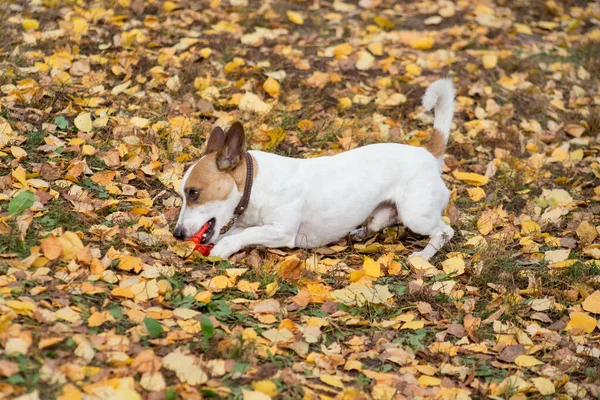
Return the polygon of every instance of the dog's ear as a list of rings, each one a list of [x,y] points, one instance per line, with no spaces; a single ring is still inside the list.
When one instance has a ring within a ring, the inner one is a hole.
[[[223,146],[225,142],[225,134],[221,127],[218,126],[213,129],[208,138],[206,147],[205,154],[208,154],[219,151]]]
[[[235,122],[228,131],[225,138],[225,142],[217,154],[217,166],[219,170],[225,170],[225,171],[233,169],[239,165],[243,158],[246,148],[246,144],[243,126],[240,122]]]

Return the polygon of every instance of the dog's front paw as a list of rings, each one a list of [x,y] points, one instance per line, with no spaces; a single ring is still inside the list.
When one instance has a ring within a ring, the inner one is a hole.
[[[232,255],[240,250],[239,246],[236,245],[235,241],[228,238],[224,238],[217,242],[210,252],[210,256],[214,256],[226,259]]]

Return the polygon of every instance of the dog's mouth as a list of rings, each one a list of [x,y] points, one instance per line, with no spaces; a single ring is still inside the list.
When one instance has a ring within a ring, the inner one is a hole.
[[[214,233],[215,223],[216,225],[216,220],[215,218],[211,218],[208,222],[205,223],[202,227],[194,236],[194,237],[199,238],[199,243],[202,244],[208,244],[210,241]]]

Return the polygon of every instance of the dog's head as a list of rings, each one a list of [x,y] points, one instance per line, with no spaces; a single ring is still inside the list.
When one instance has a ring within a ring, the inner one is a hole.
[[[237,167],[241,167],[244,162],[244,154],[246,150],[243,126],[236,121],[226,133],[219,127],[214,128],[209,136],[204,156],[187,170],[183,178],[179,191],[183,201],[182,208],[173,234],[177,239],[188,240],[208,222],[209,226],[201,241],[202,244],[209,243],[232,218],[234,211],[242,196],[239,177],[246,173],[241,174]]]

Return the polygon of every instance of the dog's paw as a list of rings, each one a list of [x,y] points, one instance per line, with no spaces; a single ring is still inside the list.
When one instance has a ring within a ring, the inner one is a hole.
[[[228,238],[224,238],[217,242],[210,252],[210,256],[214,256],[226,259],[230,257],[233,254],[239,251],[239,246],[236,245],[235,241]]]

